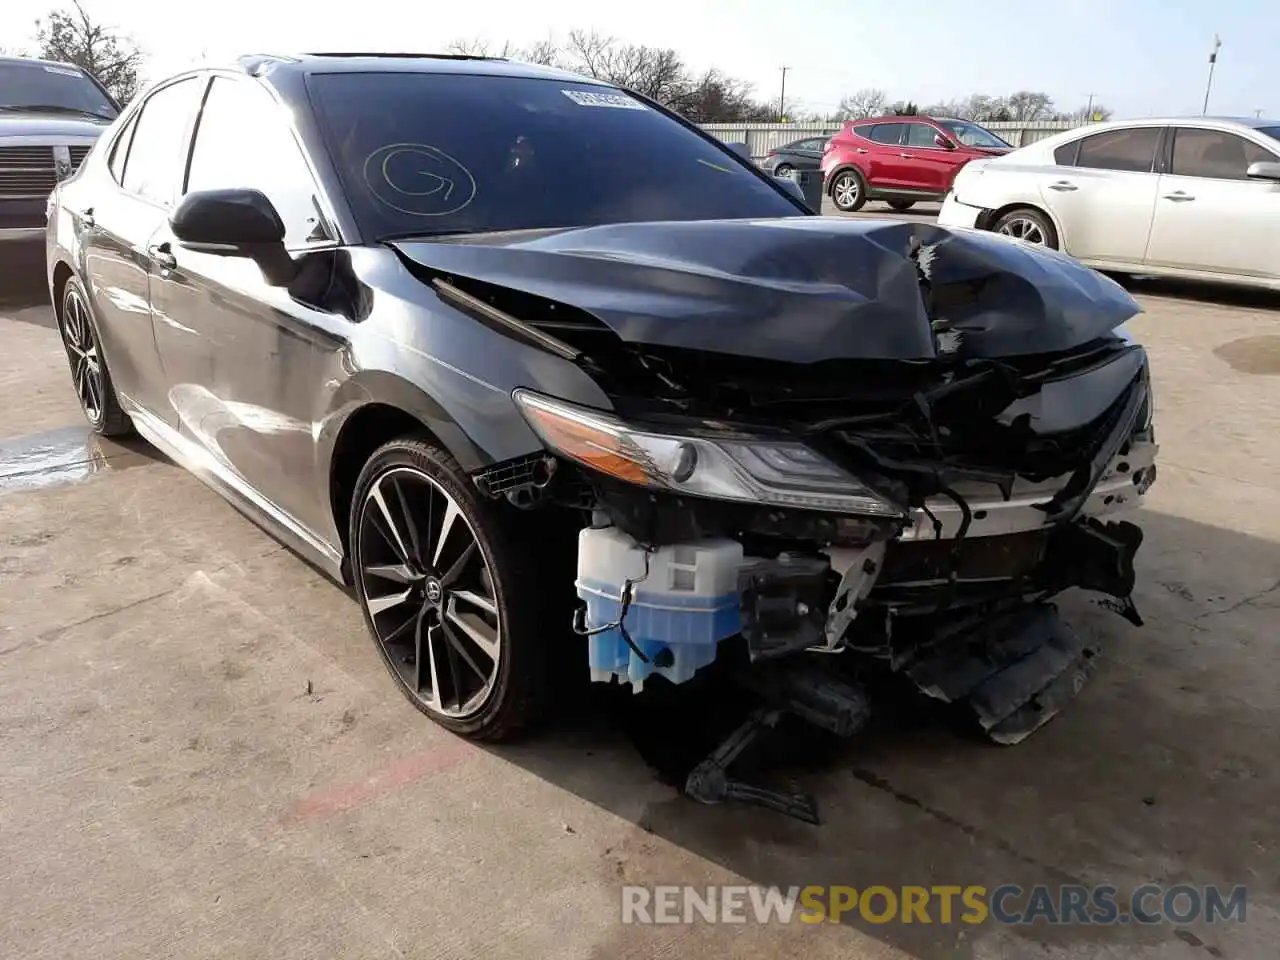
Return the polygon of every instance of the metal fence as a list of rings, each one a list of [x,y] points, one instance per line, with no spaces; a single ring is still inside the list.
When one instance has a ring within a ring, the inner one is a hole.
[[[828,136],[842,128],[839,122],[827,123],[722,123],[701,125],[704,130],[726,143],[745,143],[754,158],[762,158],[772,149],[795,140],[816,136]],[[1030,122],[998,122],[982,123],[983,127],[990,130],[1016,147],[1024,146],[1059,132],[1081,126],[1077,121],[1034,121]]]

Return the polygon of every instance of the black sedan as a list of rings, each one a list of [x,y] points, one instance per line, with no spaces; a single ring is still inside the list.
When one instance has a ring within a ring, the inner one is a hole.
[[[74,385],[89,423],[107,436],[137,431],[328,575],[353,586],[377,649],[395,682],[416,707],[458,734],[496,739],[520,728],[552,701],[561,675],[628,684],[683,683],[731,647],[750,663],[830,664],[836,651],[896,667],[959,698],[968,687],[941,684],[926,654],[968,650],[965,630],[1015,616],[1019,684],[1000,688],[1035,695],[1034,640],[1051,639],[1041,687],[1081,662],[1043,600],[1075,584],[1128,597],[1137,528],[1098,518],[1141,497],[1154,474],[1145,352],[1116,330],[1138,308],[1116,284],[1064,257],[997,237],[923,225],[812,217],[790,181],[778,181],[658,104],[613,86],[554,70],[486,58],[317,54],[245,58],[236,68],[192,70],[157,83],[135,99],[50,199],[47,276]],[[985,724],[1009,738],[1053,714],[989,692],[976,696]]]
[[[821,161],[828,137],[820,136],[796,140],[770,150],[761,162],[761,167],[772,175],[778,177],[784,177],[794,170],[820,170]]]

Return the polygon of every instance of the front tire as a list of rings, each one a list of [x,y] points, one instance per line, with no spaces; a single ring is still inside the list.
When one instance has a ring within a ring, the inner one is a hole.
[[[830,195],[835,206],[842,212],[857,212],[866,202],[867,196],[867,185],[861,174],[855,169],[850,168],[840,171],[833,179],[830,190]]]
[[[1046,215],[1032,208],[1019,208],[1003,214],[992,226],[993,232],[1034,245],[1042,245],[1054,250],[1058,249],[1058,237],[1052,223]]]
[[[59,331],[71,370],[73,385],[83,413],[95,432],[104,437],[122,437],[134,433],[133,423],[120,406],[100,345],[100,340],[87,294],[80,280],[72,275],[65,285],[58,320]]]
[[[915,205],[915,201],[907,200],[891,200],[886,202],[890,208],[897,212],[905,212]]]
[[[481,497],[452,456],[432,443],[418,439],[400,439],[381,446],[362,469],[352,502],[349,532],[353,577],[367,626],[384,663],[404,695],[419,710],[449,730],[474,739],[494,741],[510,737],[529,724],[551,699],[543,643],[550,630],[541,622],[535,537],[519,538],[520,518],[500,514],[508,505]]]

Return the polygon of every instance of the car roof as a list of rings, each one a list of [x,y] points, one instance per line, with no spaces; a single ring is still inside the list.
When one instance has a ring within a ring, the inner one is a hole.
[[[298,74],[328,73],[385,72],[480,75],[540,79],[559,79],[610,86],[605,82],[555,68],[495,57],[441,53],[324,52],[291,54],[253,54],[238,58],[241,69],[254,76],[265,76],[278,72]]]
[[[858,125],[869,123],[900,122],[920,121],[937,122],[945,118],[940,118],[927,115],[914,114],[908,115],[886,115],[871,117],[847,121],[853,124]]]

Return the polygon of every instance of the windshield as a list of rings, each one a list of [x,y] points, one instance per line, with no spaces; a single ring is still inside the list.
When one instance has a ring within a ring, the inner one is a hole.
[[[802,215],[796,203],[717,144],[625,93],[612,88],[565,80],[422,73],[338,73],[312,75],[309,79],[329,144],[362,230],[372,236],[494,231],[546,227],[573,227],[635,221],[786,217]]]
[[[1010,144],[989,131],[975,124],[964,121],[954,120],[941,120],[937,122],[954,136],[963,145],[982,148],[1012,148]]]
[[[0,63],[0,108],[43,107],[96,115],[106,119],[114,119],[119,112],[102,89],[84,73],[76,68],[36,62],[7,61]]]

